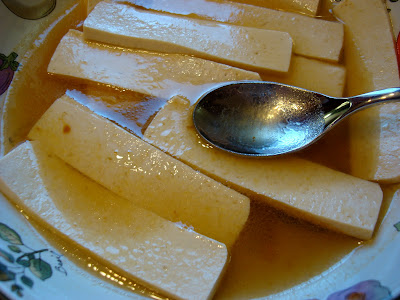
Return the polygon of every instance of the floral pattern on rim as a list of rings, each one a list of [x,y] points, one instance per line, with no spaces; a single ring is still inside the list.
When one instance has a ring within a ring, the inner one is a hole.
[[[13,52],[7,56],[1,53],[0,54],[0,95],[2,95],[7,90],[10,85],[14,75],[14,72],[17,71],[19,64],[15,59],[17,58],[18,54],[14,52]]]
[[[400,222],[396,222],[398,223],[394,224],[394,226],[399,233],[400,231]]]
[[[392,296],[391,291],[386,287],[382,285],[379,281],[375,280],[367,280],[358,283],[348,288],[334,293],[329,296],[326,300],[391,300]],[[317,299],[309,299],[312,300],[319,300]]]
[[[375,280],[367,280],[361,282],[346,289],[335,293],[330,295],[326,300],[388,300],[393,299],[390,290],[386,287],[382,285],[379,281]]]
[[[32,288],[34,284],[34,279],[35,277],[43,281],[49,278],[53,275],[53,270],[51,265],[43,259],[43,254],[47,253],[51,256],[56,259],[56,266],[53,268],[67,276],[67,273],[60,258],[63,256],[49,249],[34,250],[23,243],[19,234],[14,230],[5,224],[0,222],[0,239],[4,241],[7,245],[8,250],[0,249],[0,281],[9,282],[11,291],[15,292],[18,296],[22,297],[23,293],[24,287]],[[31,271],[28,274],[27,270]]]

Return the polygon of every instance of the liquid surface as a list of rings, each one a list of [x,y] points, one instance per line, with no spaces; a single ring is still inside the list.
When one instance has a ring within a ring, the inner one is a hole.
[[[253,201],[249,220],[233,249],[231,262],[216,295],[215,299],[240,299],[264,296],[279,292],[311,279],[341,260],[359,246],[359,241],[349,237],[324,230],[291,218],[265,205]],[[31,127],[51,104],[66,91],[102,115],[107,117],[140,136],[151,118],[166,100],[118,90],[89,83],[49,75],[46,71],[49,61],[59,41],[69,28],[80,29],[80,25],[85,16],[85,8],[78,5],[60,20],[43,39],[40,43],[31,50],[22,67],[17,73],[8,100],[12,105],[8,106],[7,125],[8,150],[24,140]],[[99,274],[101,278],[112,280],[105,275],[113,272],[109,266],[102,266],[85,251],[75,254],[75,260],[87,270]],[[304,156],[315,157],[314,153],[318,153],[323,149],[329,149],[329,140],[304,153]],[[345,153],[341,158],[342,164],[331,163],[338,169],[347,169]],[[66,241],[56,243],[58,248],[72,249],[71,245],[60,246]],[[342,131],[338,130],[333,134],[343,138]],[[99,269],[103,270],[104,275],[98,272]]]

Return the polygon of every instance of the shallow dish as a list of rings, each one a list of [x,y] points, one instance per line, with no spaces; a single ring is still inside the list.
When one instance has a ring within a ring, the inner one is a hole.
[[[63,241],[47,230],[31,222],[29,218],[0,194],[0,293],[9,299],[52,299],[56,298],[71,299],[117,299],[159,297],[145,289],[126,279],[76,249],[64,245]],[[284,285],[265,296],[256,293],[250,298],[281,299],[344,299],[345,295],[351,295],[357,299],[391,299],[400,295],[400,278],[397,273],[400,262],[400,192],[394,189],[387,189],[380,220],[372,240],[355,245],[353,241],[348,241],[349,246],[341,248],[338,254],[331,261],[327,258],[323,261],[326,265],[317,272],[310,271],[312,267],[308,267],[309,261],[300,262],[306,257],[302,253],[308,250],[293,249],[287,251],[292,257],[293,273],[303,271],[310,274],[298,276],[298,280],[290,284]],[[46,38],[46,33],[36,38],[43,28],[48,28],[73,0],[62,2],[58,0],[55,10],[45,17],[37,20],[25,20],[11,13],[4,4],[0,1],[0,47],[1,59],[10,58],[9,66],[0,71],[0,102],[2,107],[9,87],[19,67],[19,63],[23,64],[30,56],[30,44],[35,41],[37,48]],[[388,0],[387,4],[391,11],[394,30],[398,35],[400,28],[400,2]],[[228,292],[218,292],[216,299],[233,298]],[[328,233],[326,237],[327,248],[334,247],[334,242],[329,243]],[[233,268],[241,268],[240,262],[234,261]],[[283,222],[278,226],[288,226],[290,232],[290,226]],[[264,210],[277,218],[276,213]],[[280,278],[285,278],[284,274],[276,274]],[[246,283],[238,282],[239,288]],[[390,200],[395,192],[394,201]],[[238,293],[237,298],[244,296]],[[271,272],[277,271],[271,267]],[[268,267],[267,261],[264,266]]]

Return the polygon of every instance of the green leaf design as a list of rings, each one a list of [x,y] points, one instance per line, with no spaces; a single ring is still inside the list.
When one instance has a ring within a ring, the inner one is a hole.
[[[15,279],[15,273],[11,271],[10,271],[6,268],[0,268],[0,281],[10,281]]]
[[[395,224],[394,223],[394,227],[396,228],[396,230],[400,232],[400,222],[399,222]]]
[[[11,52],[8,57],[7,57],[10,62],[12,61],[16,61],[15,60],[18,56],[18,54],[14,52]]]
[[[32,273],[37,277],[42,280],[45,280],[51,277],[52,275],[52,271],[51,267],[48,263],[43,260],[39,258],[40,259],[32,259],[30,262],[30,267],[29,267]]]
[[[6,225],[4,223],[0,223],[0,238],[7,242],[8,242],[15,245],[23,245],[21,238],[17,232],[10,228]]]
[[[21,253],[21,250],[18,246],[14,245],[8,245],[8,247],[12,252],[17,253]]]
[[[8,262],[13,263],[14,263],[15,260],[13,256],[9,253],[2,249],[0,249],[0,257],[2,257],[8,261]]]
[[[20,265],[26,267],[30,267],[30,261],[26,259],[17,259],[17,260],[16,262]]]
[[[9,63],[8,60],[4,60],[6,61],[3,61],[2,65],[0,67],[0,71],[3,70],[7,69],[9,67]]]
[[[23,297],[23,291],[25,287],[33,288],[34,282],[32,276],[26,276],[26,269],[28,268],[34,276],[44,281],[52,276],[53,271],[51,265],[41,258],[42,253],[49,251],[53,256],[57,257],[58,264],[55,267],[55,269],[67,275],[67,274],[62,265],[61,256],[51,250],[47,249],[34,250],[26,246],[28,248],[32,250],[32,252],[24,252],[25,247],[23,243],[21,238],[17,232],[6,225],[0,222],[0,238],[8,243],[8,250],[0,249],[0,258],[2,258],[0,262],[0,281],[8,281],[13,292],[20,297]],[[19,253],[16,259],[14,257],[14,253]],[[15,269],[17,273],[10,271]],[[16,58],[11,55],[9,57]],[[20,244],[24,246],[20,248]],[[2,260],[6,260],[6,263]],[[11,267],[10,264],[14,264]]]
[[[14,284],[11,286],[11,290],[14,291],[23,290],[23,289],[20,285],[16,284]]]
[[[33,280],[28,277],[24,275],[22,277],[21,275],[21,279],[20,277],[22,283],[23,283],[27,286],[31,288],[32,288],[33,284],[34,284]]]
[[[11,286],[11,290],[16,293],[17,293],[17,295],[21,297],[23,296],[22,292],[23,288],[19,285],[18,284],[14,284]]]
[[[18,54],[14,52],[13,52],[8,56],[7,57],[3,54],[0,54],[0,59],[2,60],[2,64],[0,66],[0,70],[3,70],[8,68],[9,67],[14,71],[16,71],[19,65],[20,64],[16,61],[15,60],[18,56]]]
[[[11,61],[13,62],[10,62],[9,67],[10,65],[11,70],[16,71],[17,71],[17,70],[19,66],[19,62],[15,61]]]

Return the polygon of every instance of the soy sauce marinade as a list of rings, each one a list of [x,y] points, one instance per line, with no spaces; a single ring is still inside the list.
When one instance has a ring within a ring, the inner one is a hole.
[[[264,204],[253,201],[248,222],[232,250],[232,259],[216,295],[215,299],[232,298],[248,298],[265,296],[285,290],[308,280],[324,271],[342,259],[360,244],[358,240],[317,227],[288,216]],[[144,130],[154,114],[160,109],[167,99],[162,99],[70,78],[48,75],[47,66],[54,51],[62,36],[71,28],[81,30],[81,25],[86,15],[86,7],[79,3],[59,20],[47,33],[42,42],[30,50],[22,62],[22,66],[17,73],[7,100],[11,105],[7,105],[6,151],[23,141],[32,126],[44,112],[55,100],[66,92],[79,101],[89,106],[100,114],[120,124],[138,136],[142,136]],[[63,252],[84,268],[91,272],[111,272],[112,268],[105,266],[90,258],[90,254],[80,250],[49,233],[47,229],[42,228],[41,232]],[[313,158],[315,153],[326,152],[329,147],[321,143],[303,153],[304,156]],[[151,296],[150,292],[139,288],[128,280],[122,286]],[[333,166],[340,170],[347,170],[347,157],[341,157],[342,165]],[[333,19],[326,5],[321,14],[326,19]],[[345,125],[341,131],[345,133]],[[335,138],[334,133],[331,139]]]

